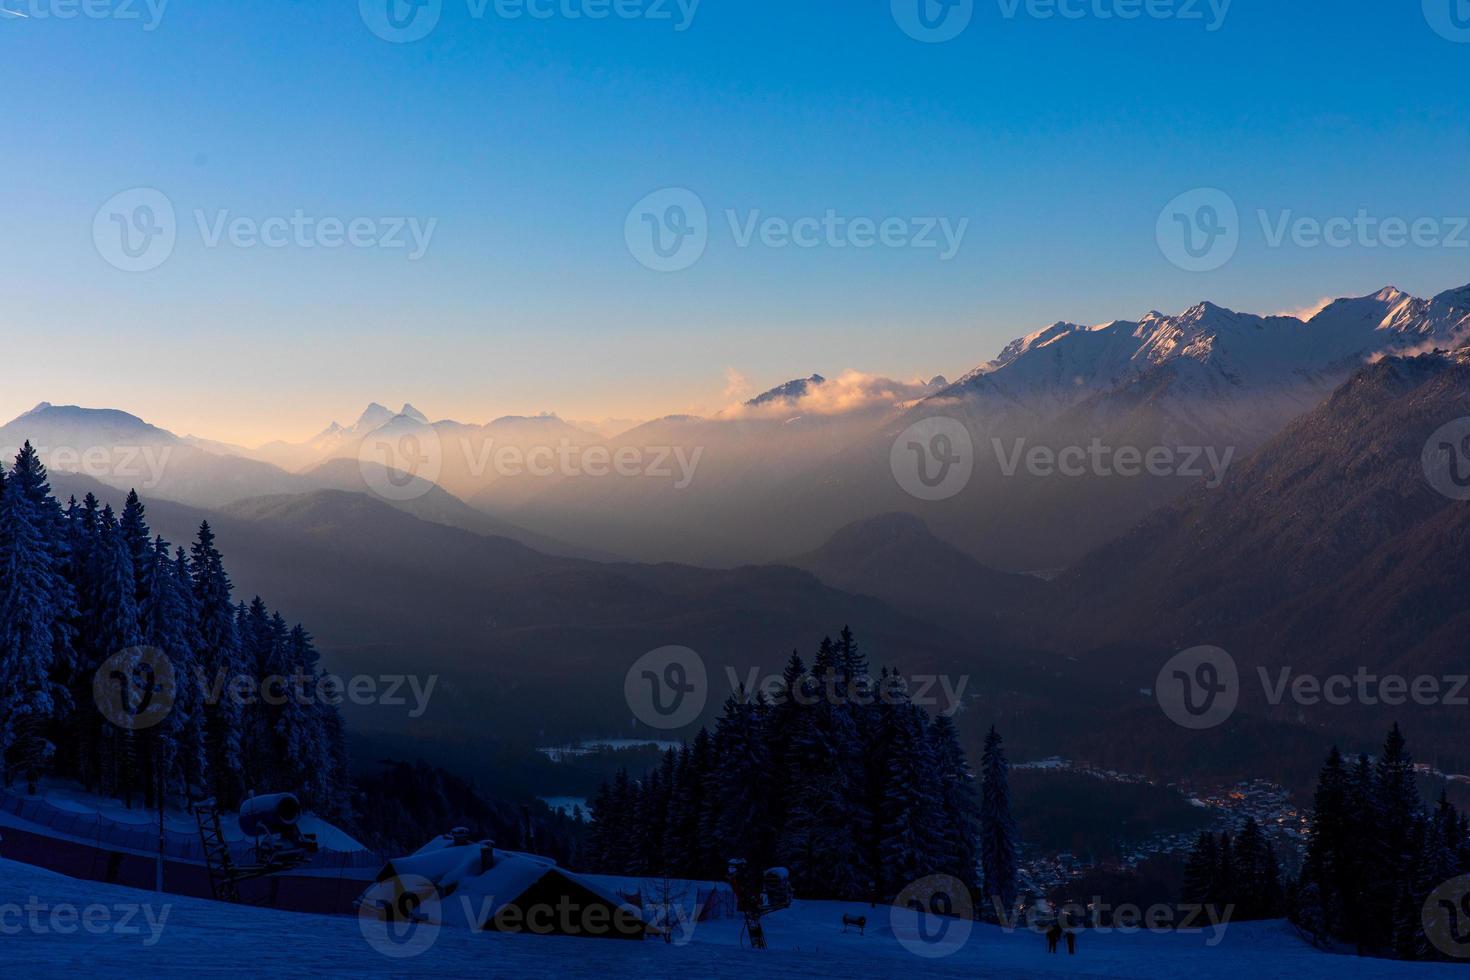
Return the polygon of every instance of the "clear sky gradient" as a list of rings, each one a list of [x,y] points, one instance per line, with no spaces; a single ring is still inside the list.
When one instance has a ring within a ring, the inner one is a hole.
[[[1235,0],[1216,31],[1208,2],[1190,3],[1204,20],[1102,17],[1130,0],[1068,0],[1080,18],[1037,17],[1007,0],[977,0],[969,28],[948,43],[922,44],[900,29],[888,0],[702,0],[686,31],[668,20],[568,18],[588,0],[555,0],[550,19],[474,16],[470,0],[443,0],[438,26],[420,41],[390,44],[370,31],[357,0],[171,0],[155,23],[145,0],[88,0],[108,16],[62,17],[82,0],[3,0],[0,16],[0,167],[0,310],[5,352],[0,414],[8,418],[40,400],[123,408],[174,430],[240,441],[303,437],[375,400],[469,421],[552,409],[567,418],[633,417],[721,407],[731,369],[761,388],[811,373],[853,369],[903,378],[961,373],[992,357],[1007,340],[1057,319],[1097,322],[1211,301],[1271,313],[1393,284],[1422,295],[1470,281],[1470,246],[1270,246],[1256,216],[1451,218],[1470,214],[1470,47],[1435,31],[1419,2]],[[946,263],[932,250],[739,247],[723,213],[969,220],[960,252]],[[407,217],[438,222],[421,260],[397,250],[210,247],[195,218],[290,216],[298,210],[314,218]],[[688,187],[708,206],[710,242],[702,260],[680,273],[650,272],[627,249],[623,225],[634,202],[664,187]],[[1172,197],[1200,186],[1226,190],[1242,214],[1240,250],[1224,267],[1200,274],[1172,266],[1156,242],[1156,219]],[[177,210],[177,246],[159,268],[135,274],[109,266],[93,241],[93,217],[111,196],[137,186],[161,190]]]

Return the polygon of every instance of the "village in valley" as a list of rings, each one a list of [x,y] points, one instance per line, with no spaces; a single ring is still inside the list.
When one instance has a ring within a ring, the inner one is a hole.
[[[1236,833],[1252,818],[1272,842],[1284,868],[1298,867],[1310,829],[1309,811],[1298,806],[1286,788],[1261,778],[1225,786],[1195,784],[1186,780],[1159,781],[1150,777],[1053,757],[1041,760],[1013,765],[1013,771],[1065,772],[1083,775],[1104,782],[1161,786],[1177,792],[1206,817],[1201,828],[1184,831],[1163,832],[1120,845],[1118,856],[1105,858],[1068,852],[1049,853],[1030,847],[1024,848],[1019,878],[1026,901],[1038,901],[1065,891],[1093,868],[1132,871],[1145,861],[1162,856],[1177,856],[1181,861],[1195,844],[1201,831]]]

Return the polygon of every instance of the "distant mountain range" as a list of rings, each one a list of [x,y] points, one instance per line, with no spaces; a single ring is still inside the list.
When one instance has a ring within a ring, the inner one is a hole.
[[[1219,418],[1260,422],[1264,415],[1231,414],[1229,395],[1250,388],[1303,392],[1347,372],[1326,395],[1241,451],[1215,486],[1197,480],[978,478],[967,493],[929,507],[895,492],[888,457],[895,429],[936,410],[966,420],[1004,384],[1020,392],[1021,361],[1107,330],[1059,331],[1051,342],[1017,343],[1005,363],[948,387],[937,401],[833,415],[803,414],[796,394],[790,416],[660,420],[608,441],[549,417],[432,425],[434,432],[486,440],[585,439],[584,446],[705,446],[712,486],[691,494],[658,480],[553,478],[528,482],[500,475],[467,501],[436,484],[408,502],[383,501],[365,490],[363,464],[351,456],[325,460],[302,472],[203,450],[124,413],[41,406],[0,431],[57,447],[96,437],[183,453],[158,491],[209,492],[207,503],[144,490],[154,527],[180,543],[206,518],[214,524],[243,596],[257,591],[313,627],[335,667],[401,672],[404,662],[444,676],[446,714],[424,724],[385,714],[356,719],[359,727],[461,742],[485,726],[559,737],[624,731],[629,721],[609,693],[635,656],[668,643],[695,647],[718,669],[775,671],[791,645],[851,624],[878,661],[972,678],[977,715],[1004,714],[1019,746],[1054,752],[1123,717],[1136,738],[1111,758],[1135,765],[1161,761],[1169,725],[1142,695],[1172,652],[1206,643],[1227,647],[1250,678],[1255,668],[1444,675],[1463,670],[1462,640],[1470,620],[1470,504],[1432,488],[1423,466],[1431,435],[1470,413],[1470,346],[1448,350],[1465,326],[1465,290],[1426,303],[1386,293],[1331,305],[1307,325],[1199,309],[1140,338],[1118,329],[1109,344],[1163,353],[1160,362],[1104,371],[1111,386],[1064,405],[1059,389],[1036,388],[1053,406],[1033,430],[1013,416],[989,419],[993,431],[1033,438],[1219,439]],[[1222,753],[1260,753],[1310,726],[1351,738],[1390,719],[1390,707],[1335,712],[1261,703],[1258,686],[1246,689],[1252,736],[1220,743]],[[760,536],[777,555],[759,565],[720,569],[685,563],[632,563],[581,548],[684,533],[683,550],[731,546],[742,535]],[[1297,371],[1244,370],[1261,338],[1321,328],[1397,345],[1403,352],[1323,356]],[[962,547],[996,527],[1046,542],[1077,536],[1061,574],[1022,575],[978,558],[984,547]],[[1458,713],[1416,709],[1416,739],[1458,772],[1470,767]],[[94,492],[118,501],[126,482],[57,471],[52,474],[58,494]],[[376,427],[422,433],[428,422],[396,412]],[[516,521],[492,513],[510,500]]]
[[[46,448],[105,449],[105,466],[47,455],[54,468],[86,472],[116,487],[147,483],[150,494],[210,508],[253,497],[335,489],[369,490],[374,467],[401,466],[380,445],[433,446],[433,465],[419,500],[392,501],[403,509],[455,527],[509,536],[541,550],[561,554],[724,566],[779,561],[817,550],[839,529],[886,513],[918,515],[934,534],[986,565],[1013,572],[1066,568],[1200,482],[1190,473],[1119,478],[1088,473],[1069,479],[1004,470],[1003,458],[1018,451],[1092,445],[1190,452],[1238,461],[1320,404],[1357,369],[1379,357],[1459,346],[1470,339],[1470,285],[1421,300],[1389,286],[1368,296],[1336,300],[1309,319],[1236,313],[1205,301],[1175,316],[1151,312],[1135,320],[1087,326],[1062,321],[1025,336],[952,384],[939,377],[925,384],[815,374],[782,384],[712,418],[669,416],[608,437],[550,415],[502,418],[482,424],[430,420],[408,403],[396,412],[374,402],[348,427],[335,422],[304,443],[273,442],[251,450],[192,436],[182,438],[123,412],[41,404],[0,429],[0,449],[28,439]],[[956,419],[969,431],[975,475],[953,499],[925,503],[904,493],[890,469],[891,446],[911,424],[937,416]],[[538,474],[500,464],[504,452],[577,455],[587,450],[641,461],[637,475],[593,477],[558,464]],[[677,453],[687,462],[689,480],[656,475]],[[147,468],[166,456],[167,464],[156,476]]]

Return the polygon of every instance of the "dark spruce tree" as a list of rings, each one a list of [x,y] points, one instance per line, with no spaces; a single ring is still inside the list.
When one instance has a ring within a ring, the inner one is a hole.
[[[1017,896],[1018,848],[1019,836],[1012,812],[1007,759],[1004,750],[1003,740],[993,726],[986,738],[981,763],[982,777],[981,794],[980,839],[984,902],[984,911],[987,916],[1011,916]]]

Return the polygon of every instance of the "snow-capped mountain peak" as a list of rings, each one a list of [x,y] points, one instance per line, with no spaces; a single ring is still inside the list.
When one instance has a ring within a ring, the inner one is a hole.
[[[1435,296],[1432,301],[1436,305],[1459,310],[1470,310],[1470,283],[1441,293]]]
[[[809,377],[789,381],[756,396],[745,403],[747,407],[758,407],[776,402],[795,402],[807,395],[812,388],[818,387],[826,383],[826,379],[820,374],[814,374]]]
[[[1174,391],[1182,394],[1195,387],[1202,392],[1269,390],[1279,393],[1305,385],[1317,393],[1377,354],[1403,352],[1432,346],[1452,347],[1470,340],[1470,286],[1448,291],[1430,300],[1418,299],[1390,285],[1370,295],[1336,300],[1306,321],[1293,316],[1239,313],[1205,299],[1174,316],[1152,310],[1135,322],[1123,320],[1088,328],[1061,320],[1009,343],[996,359],[972,371],[944,393],[947,398],[966,391],[1033,405],[1038,398],[1053,406],[1070,404],[1165,366],[1175,367]]]
[[[390,420],[395,416],[393,412],[377,402],[371,402],[359,417],[352,427],[353,430],[362,433],[378,427]]]

